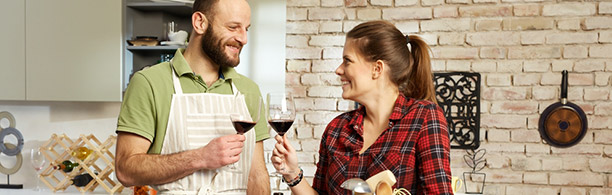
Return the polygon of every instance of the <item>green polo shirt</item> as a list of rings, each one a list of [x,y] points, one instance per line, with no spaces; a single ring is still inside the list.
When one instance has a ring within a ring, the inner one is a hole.
[[[200,75],[195,75],[182,54],[185,50],[179,49],[175,54],[173,61],[173,66],[168,62],[164,62],[134,73],[125,92],[117,125],[117,132],[127,132],[139,135],[147,139],[152,143],[147,153],[155,154],[159,154],[161,150],[163,141],[166,132],[172,97],[174,91],[171,67],[173,67],[179,78],[182,87],[183,93],[205,93],[232,94],[231,82],[233,83],[240,92],[245,95],[246,100],[249,110],[255,110],[252,102],[256,101],[255,97],[261,97],[261,93],[257,84],[248,78],[238,73],[232,68],[221,68],[220,78],[210,86],[207,86]],[[261,110],[260,119],[254,129],[257,141],[261,141],[270,137],[266,122],[265,110]]]

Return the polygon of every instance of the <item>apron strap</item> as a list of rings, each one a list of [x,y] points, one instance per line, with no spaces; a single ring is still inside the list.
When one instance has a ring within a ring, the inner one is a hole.
[[[239,94],[240,94],[239,90],[237,88],[234,84],[234,83],[230,81],[231,82],[231,86],[233,93],[233,94],[235,97]]]
[[[170,62],[170,67],[172,71],[173,78],[173,82],[175,93],[176,94],[183,94],[182,88],[180,84],[180,81],[174,69],[172,61],[173,61],[173,58]]]

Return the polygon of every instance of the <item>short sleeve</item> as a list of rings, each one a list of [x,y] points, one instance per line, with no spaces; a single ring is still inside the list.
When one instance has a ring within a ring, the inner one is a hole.
[[[151,85],[147,78],[139,72],[136,72],[132,77],[124,95],[124,99],[121,106],[121,110],[119,114],[117,125],[117,132],[126,132],[136,134],[145,138],[152,142],[155,134],[155,126],[156,122],[155,115],[155,110],[154,97]]]

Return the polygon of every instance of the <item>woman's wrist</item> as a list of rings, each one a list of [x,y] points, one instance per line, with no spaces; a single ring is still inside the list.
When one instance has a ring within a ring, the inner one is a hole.
[[[283,177],[284,181],[290,181],[298,177],[299,175],[299,171],[295,172],[293,172],[285,174],[283,174]]]
[[[290,166],[286,166],[286,168],[281,172],[283,172],[282,177],[283,175],[284,179],[288,181],[289,180],[296,178],[299,174],[301,170],[301,167],[297,166],[295,168]]]
[[[286,183],[289,187],[293,187],[300,183],[303,178],[303,171],[300,167],[298,172],[293,171],[288,174],[284,174],[282,178],[282,181]]]

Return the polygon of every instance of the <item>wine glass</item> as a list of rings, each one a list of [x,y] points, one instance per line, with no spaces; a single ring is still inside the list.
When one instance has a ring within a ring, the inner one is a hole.
[[[36,147],[36,148],[31,149],[31,156],[30,160],[33,168],[34,168],[36,172],[36,176],[37,184],[35,189],[33,190],[38,191],[42,191],[39,184],[40,184],[39,172],[44,166],[46,162],[46,160],[42,152],[40,147]]]
[[[289,129],[292,125],[295,119],[296,114],[294,102],[291,93],[286,92],[284,93],[268,93],[267,96],[267,118],[268,122],[272,127],[280,136],[284,136]],[[288,173],[283,166],[279,170],[275,172],[278,175],[282,173]]]
[[[247,101],[243,96],[235,96],[232,111],[230,115],[230,119],[232,123],[234,128],[238,134],[242,135],[252,129],[256,125],[259,120],[261,111],[262,111],[263,103],[261,97],[257,96],[252,104],[253,105],[250,109],[246,106],[236,106],[242,104]],[[243,171],[235,165],[237,163],[233,163],[225,167],[225,171],[234,172],[238,173]]]

